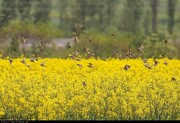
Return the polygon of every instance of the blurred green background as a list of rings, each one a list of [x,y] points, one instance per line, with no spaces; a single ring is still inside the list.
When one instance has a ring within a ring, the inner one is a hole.
[[[29,57],[59,57],[64,58],[71,57],[75,54],[82,57],[89,58],[90,56],[97,57],[106,58],[110,57],[123,58],[129,57],[134,58],[141,57],[146,58],[150,57],[159,58],[163,57],[176,58],[180,59],[180,13],[179,15],[180,7],[180,0],[0,0],[0,53],[2,58],[11,57],[18,57],[22,56]],[[139,51],[138,49],[142,44],[144,47],[143,52]],[[78,43],[73,41],[78,39]],[[133,54],[130,57],[128,53]]]

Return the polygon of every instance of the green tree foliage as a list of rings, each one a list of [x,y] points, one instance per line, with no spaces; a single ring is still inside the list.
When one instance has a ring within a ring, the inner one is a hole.
[[[6,26],[0,29],[0,37],[6,39],[10,39],[10,46],[7,52],[5,48],[4,50],[4,54],[5,52],[7,56],[8,53],[16,52],[19,55],[23,53],[28,53],[23,55],[34,54],[40,56],[46,56],[48,55],[48,51],[51,51],[49,47],[48,46],[53,44],[52,39],[58,37],[62,37],[63,35],[63,34],[59,29],[53,28],[50,24],[41,22],[39,22],[35,24],[33,22],[25,20],[26,21],[21,21],[15,20],[17,21],[10,21],[10,23]],[[27,46],[31,43],[32,47]],[[26,48],[25,49],[21,49],[20,46],[21,44],[22,48]]]
[[[148,9],[145,13],[143,24],[144,32],[146,35],[150,34],[150,11]]]
[[[73,8],[75,1],[76,0],[58,0],[57,6],[58,5],[59,16],[60,22],[59,20],[60,24],[60,28],[69,33],[69,32],[67,31],[72,30],[73,24],[74,26],[73,22],[74,24],[73,14],[72,14],[75,8],[74,6]]]
[[[163,50],[170,52],[168,48],[178,50],[179,44],[178,40],[172,40],[171,44],[177,47],[177,48],[173,48],[166,45],[161,46],[162,42],[165,38],[163,34],[157,32],[157,31],[168,31],[170,35],[173,34],[173,30],[177,35],[179,29],[178,17],[176,5],[178,9],[179,1],[175,0],[166,0],[163,4],[163,0],[150,0],[146,2],[143,0],[0,0],[1,7],[0,14],[0,52],[4,51],[8,48],[1,46],[7,44],[13,49],[9,53],[13,51],[25,54],[36,54],[42,56],[61,56],[65,57],[72,51],[77,50],[81,50],[83,55],[85,52],[83,51],[85,46],[89,47],[92,53],[93,51],[96,57],[111,57],[115,51],[119,52],[122,58],[129,48],[135,52],[138,56],[143,54],[138,52],[138,47],[142,44],[147,46],[147,52],[143,55],[148,57],[153,56],[157,57],[158,53],[168,55]],[[59,27],[66,35],[66,37],[70,37],[77,35],[81,43],[78,43],[69,48],[70,41],[67,47],[70,49],[62,48],[57,48],[56,44],[52,44],[52,40],[59,34],[62,36],[62,32],[60,32],[51,26],[50,23],[58,27],[57,23],[59,20]],[[21,38],[24,37],[34,45],[29,49],[20,49],[27,44],[23,44]],[[89,44],[87,37],[92,38],[95,42]],[[160,48],[149,49],[155,45]],[[114,36],[111,36],[113,32]],[[155,53],[151,53],[152,50]]]
[[[64,26],[63,22],[69,23],[67,26],[71,25],[74,32],[76,29],[78,25],[78,28],[82,28],[82,30],[87,29],[94,27],[97,27],[103,30],[107,27],[113,23],[113,21],[115,18],[116,5],[118,5],[119,1],[117,0],[104,0],[103,2],[100,0],[75,0],[70,2],[67,0],[66,1],[62,0],[63,1],[59,1],[60,7],[60,23],[62,28]],[[67,13],[68,11],[68,10],[72,13]]]
[[[16,0],[3,0],[1,5],[1,9],[0,14],[1,15],[0,18],[0,27],[1,27],[6,24],[8,24],[9,21],[15,18],[16,18]]]
[[[33,2],[32,0],[17,0],[17,8],[19,15],[21,19],[21,20],[28,19],[26,18],[30,19],[31,9]]]
[[[20,44],[17,36],[13,36],[15,37],[12,37],[10,45],[8,49],[8,52],[12,54],[14,53],[18,54],[19,52],[19,48]]]
[[[125,7],[122,13],[123,14],[122,17],[120,29],[124,31],[126,31],[134,33],[134,34],[139,32],[140,30],[141,25],[140,25],[142,14],[143,16],[143,4],[144,6],[143,0],[127,0],[125,4]]]
[[[76,15],[74,16],[78,16],[74,19],[77,19],[75,21],[77,22],[75,23],[85,24],[86,14],[86,9],[88,5],[86,0],[76,0],[76,1],[78,5],[78,7],[76,9]]]
[[[131,44],[131,40],[132,41],[136,38],[131,33],[125,32],[120,32],[116,30],[113,30],[113,36],[111,35],[112,30],[106,30],[103,33],[99,31],[90,30],[86,30],[86,33],[79,36],[79,43],[73,45],[71,49],[69,49],[73,52],[74,51],[78,51],[80,54],[81,55],[86,58],[89,58],[90,55],[88,53],[85,49],[86,48],[88,48],[88,51],[93,54],[94,54],[94,57],[100,57],[104,58],[117,56],[115,57],[119,58],[125,58],[125,51],[126,53],[129,48],[133,48]],[[91,34],[92,35],[87,35],[87,34]]]
[[[169,39],[169,36],[163,33],[153,33],[151,34],[144,39],[143,43],[145,46],[145,50],[143,51],[145,51],[143,55],[143,57],[147,58],[152,57],[156,58],[167,57],[172,58],[173,55],[175,58],[175,54],[177,50],[176,47],[171,44],[168,44],[164,43],[164,41]]]
[[[116,25],[115,25],[114,20],[118,18],[115,15],[115,14],[117,10],[117,5],[121,2],[118,0],[104,0],[102,3],[101,0],[96,1],[99,3],[95,5],[97,6],[96,9],[96,13],[98,13],[98,23],[97,27],[100,28],[101,32],[102,31],[108,28],[110,26],[118,26]]]
[[[107,6],[107,11],[106,9],[107,14],[106,23],[107,25],[111,25],[115,17],[115,14],[116,8],[119,2],[119,0],[106,0],[105,2]]]
[[[34,1],[34,10],[35,8],[34,13],[34,21],[35,23],[40,21],[43,22],[48,22],[49,20],[49,16],[51,9],[51,2],[53,1],[49,0],[38,0]]]
[[[175,9],[177,1],[178,0],[168,0],[168,32],[171,34],[173,34],[174,21]]]

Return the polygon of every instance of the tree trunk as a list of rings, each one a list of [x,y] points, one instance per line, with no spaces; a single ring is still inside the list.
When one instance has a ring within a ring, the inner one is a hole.
[[[152,18],[152,32],[155,32],[156,34],[157,30],[157,21],[158,7],[158,0],[151,0],[151,4]]]
[[[174,20],[175,11],[175,7],[177,0],[168,0],[168,30],[169,34],[173,34]]]

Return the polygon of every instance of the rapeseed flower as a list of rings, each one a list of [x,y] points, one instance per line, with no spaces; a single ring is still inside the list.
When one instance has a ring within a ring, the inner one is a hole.
[[[166,58],[162,59],[156,59],[156,65],[153,59],[148,59],[145,64],[142,59],[125,59],[121,60],[113,58],[105,60],[90,58],[92,59],[81,59],[80,61],[69,59],[47,58],[43,59],[39,58],[37,60],[25,58],[21,57],[22,58],[10,59],[14,62],[10,62],[9,59],[0,59],[0,118],[13,119],[49,120],[70,120],[83,119],[110,120],[114,119],[119,120],[129,120],[133,119],[140,120],[144,119],[145,120],[179,120],[180,114],[179,96],[180,90],[179,88],[180,84],[180,61],[176,59],[171,60]],[[149,69],[143,65],[148,63],[151,69]],[[164,64],[165,60],[168,64]]]

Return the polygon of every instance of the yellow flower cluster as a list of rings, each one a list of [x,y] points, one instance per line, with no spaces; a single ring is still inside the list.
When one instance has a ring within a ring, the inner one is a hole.
[[[10,62],[4,59],[0,59],[0,119],[15,119],[38,120],[89,120],[87,119],[96,120],[180,120],[180,61],[175,59],[158,59],[158,65],[154,65],[153,59],[147,59],[152,69],[146,68],[142,59],[126,59],[122,60],[116,59],[108,59],[104,60],[98,59],[83,59],[79,61],[67,59],[50,58],[40,59],[32,62],[30,59],[26,59],[22,62],[22,58],[15,58]],[[128,65],[128,69],[124,69],[125,65]]]

